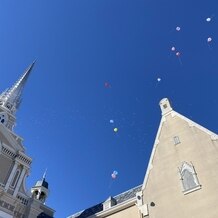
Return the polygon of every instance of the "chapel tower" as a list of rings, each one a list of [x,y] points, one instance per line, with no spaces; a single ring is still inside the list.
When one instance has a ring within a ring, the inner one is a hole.
[[[24,146],[23,145],[23,139],[19,136],[13,131],[16,121],[16,116],[15,116],[17,109],[18,109],[22,99],[22,92],[24,88],[26,82],[34,66],[35,62],[33,62],[25,71],[19,79],[15,83],[11,88],[7,89],[2,93],[0,95],[0,218],[23,218],[29,217],[33,218],[38,216],[46,211],[45,215],[48,217],[53,217],[54,210],[44,205],[44,201],[39,201],[38,204],[34,204],[34,202],[39,200],[32,198],[30,193],[26,191],[25,178],[29,175],[30,167],[32,160],[29,156],[26,155]]]
[[[42,202],[42,203],[46,203],[45,202],[48,196],[49,192],[48,186],[48,182],[45,179],[46,175],[46,171],[43,176],[42,180],[37,181],[37,182],[34,187],[31,188],[31,193],[33,198],[38,200]]]

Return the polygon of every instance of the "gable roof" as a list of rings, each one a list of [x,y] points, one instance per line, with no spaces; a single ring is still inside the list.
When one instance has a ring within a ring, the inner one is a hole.
[[[218,135],[215,133],[200,125],[188,118],[173,110],[167,98],[165,98],[160,101],[160,105],[162,112],[162,117],[160,121],[159,127],[155,138],[153,147],[148,165],[144,179],[143,185],[142,186],[142,190],[145,188],[148,180],[149,173],[153,166],[152,164],[154,157],[155,152],[157,147],[159,143],[160,134],[162,130],[163,124],[166,120],[166,117],[169,116],[175,117],[175,116],[181,119],[186,122],[187,122],[190,127],[194,127],[193,126],[204,132],[210,136],[212,140],[218,140]],[[168,108],[167,107],[165,108],[164,109],[163,104],[167,104]]]

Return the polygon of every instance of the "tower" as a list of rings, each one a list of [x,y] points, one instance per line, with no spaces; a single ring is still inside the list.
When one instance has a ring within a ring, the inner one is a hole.
[[[18,135],[14,132],[13,128],[16,122],[16,112],[18,109],[22,99],[22,93],[25,85],[29,77],[34,66],[35,62],[33,62],[25,71],[22,75],[14,84],[11,88],[7,89],[2,93],[0,95],[0,218],[23,218],[30,217],[32,218],[37,217],[46,210],[47,217],[53,217],[54,210],[44,205],[44,201],[39,201],[37,204],[33,202],[38,200],[36,199],[32,199],[31,195],[26,189],[25,181],[29,173],[32,160],[25,152],[25,149],[23,145],[23,139]]]
[[[0,122],[4,125],[10,130],[13,130],[13,128],[15,124],[16,119],[15,114],[20,104],[22,99],[21,98],[22,92],[24,88],[26,82],[32,70],[35,63],[34,61],[25,71],[23,74],[15,83],[11,88],[5,90],[0,96]]]
[[[31,188],[31,193],[33,198],[38,200],[42,202],[42,203],[46,203],[45,202],[48,196],[49,192],[48,186],[48,182],[45,179],[46,175],[46,171],[43,176],[42,180],[37,181],[37,182],[34,187]]]

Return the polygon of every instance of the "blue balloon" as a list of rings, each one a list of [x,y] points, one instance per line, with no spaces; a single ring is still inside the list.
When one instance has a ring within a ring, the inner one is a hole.
[[[116,177],[118,174],[118,172],[117,171],[113,171],[113,173]]]

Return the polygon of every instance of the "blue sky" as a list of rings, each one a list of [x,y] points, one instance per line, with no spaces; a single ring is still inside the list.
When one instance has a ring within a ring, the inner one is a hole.
[[[16,132],[23,137],[27,153],[33,158],[32,169],[26,185],[30,188],[42,176],[46,167],[50,191],[47,205],[55,209],[57,218],[62,218],[103,201],[111,195],[116,195],[142,183],[161,116],[159,101],[166,96],[171,100],[175,110],[217,133],[218,105],[217,91],[218,75],[218,51],[217,47],[218,31],[218,2],[214,0],[185,1],[171,0],[67,0],[8,1],[2,0],[0,3],[0,67],[1,77],[0,90],[2,91],[13,84],[31,62],[36,58],[36,64],[25,88],[22,104],[17,114],[17,123]],[[116,180],[111,180],[111,174],[115,169],[119,173]],[[181,53],[180,60],[171,49],[172,45]],[[212,37],[212,43],[207,43],[207,37]],[[212,17],[211,22],[206,22],[206,17]],[[181,31],[176,31],[177,26],[181,27]],[[111,87],[105,87],[105,83],[109,83]],[[111,119],[115,120],[113,124],[109,123]],[[118,127],[118,133],[112,130]]]

